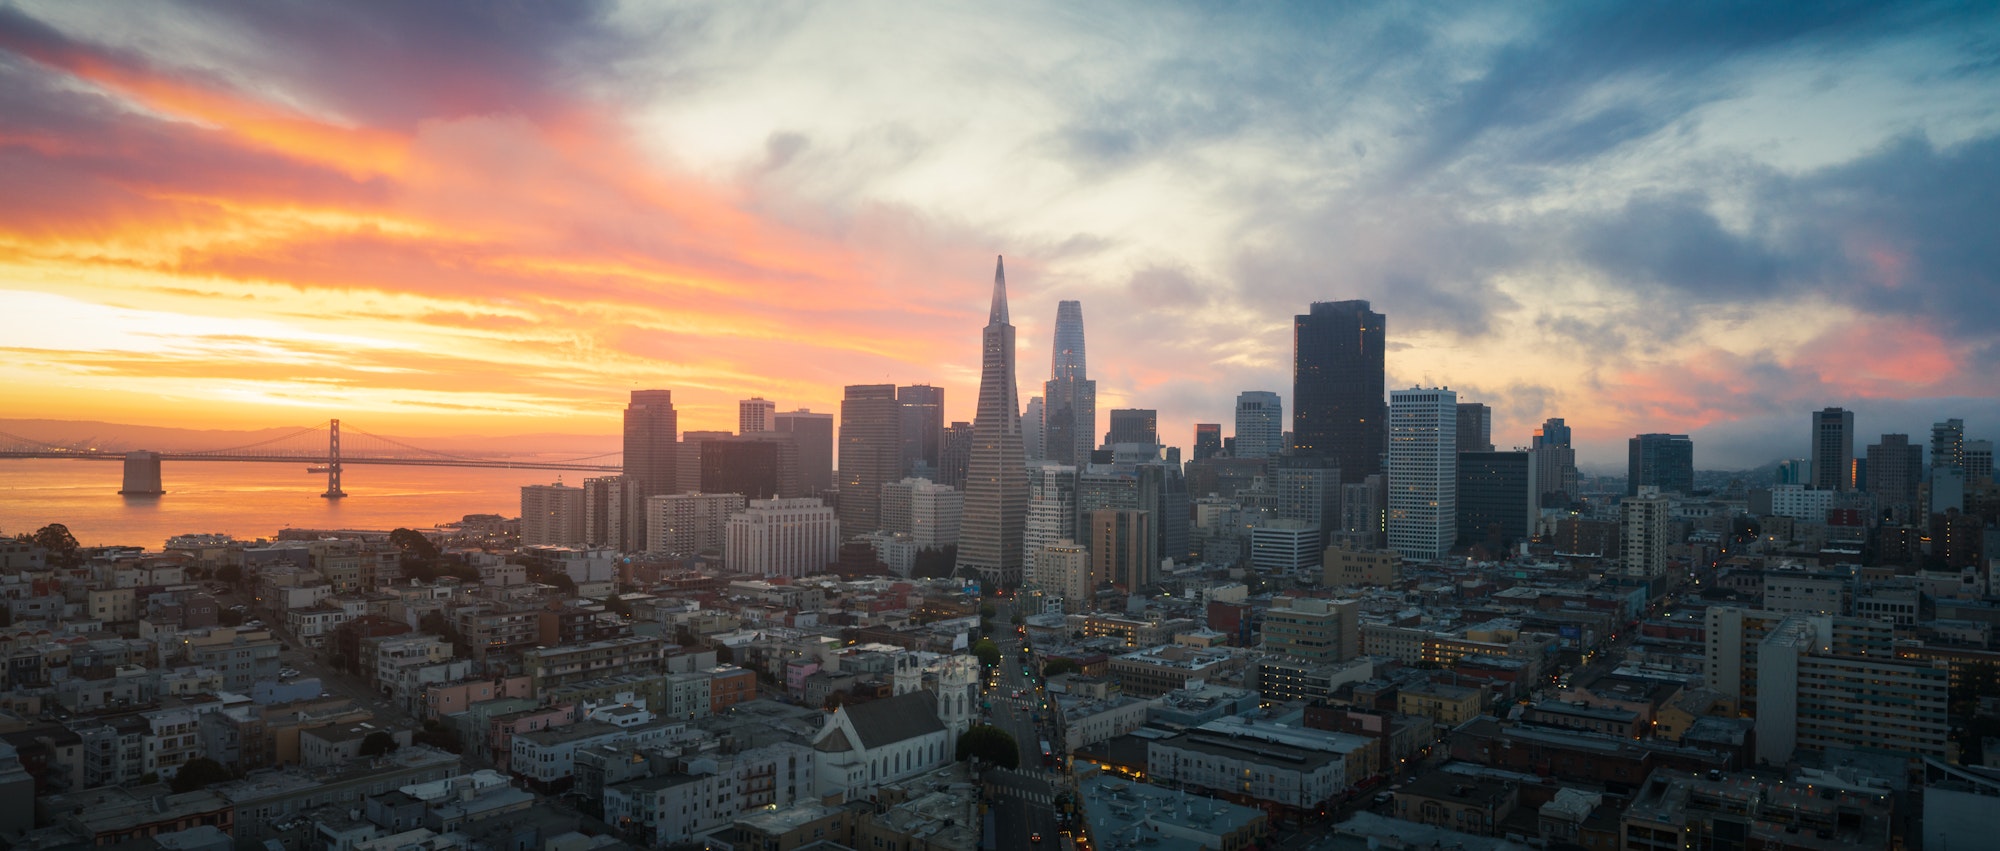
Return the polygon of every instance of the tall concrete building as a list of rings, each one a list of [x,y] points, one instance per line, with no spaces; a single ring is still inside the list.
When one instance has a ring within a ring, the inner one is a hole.
[[[1627,496],[1637,495],[1642,487],[1655,487],[1664,493],[1691,494],[1693,490],[1693,463],[1692,440],[1686,435],[1649,433],[1635,436],[1628,441],[1628,471]]]
[[[761,397],[739,401],[739,434],[749,434],[776,430],[776,404]]]
[[[1096,587],[1093,583],[1090,549],[1067,539],[1045,544],[1033,551],[1033,567],[1029,584],[1045,594],[1059,598],[1066,613],[1082,613],[1090,609]]]
[[[901,412],[895,384],[847,385],[841,408],[838,514],[843,532],[849,535],[859,535],[881,529],[880,504],[882,486],[902,478],[903,449],[900,430]]]
[[[1830,407],[1812,413],[1810,463],[1811,487],[1818,490],[1847,491],[1854,489],[1854,436],[1853,413],[1837,407]]]
[[[678,487],[679,430],[677,416],[670,390],[633,390],[623,416],[623,474],[627,481],[627,498],[624,502],[625,519],[621,533],[620,550],[631,551],[641,550],[646,540],[644,521],[644,502],[647,497],[674,492]]]
[[[1574,501],[1578,496],[1578,479],[1571,430],[1563,418],[1549,418],[1533,434],[1531,444],[1536,472],[1537,508],[1556,508]]]
[[[944,423],[944,388],[926,384],[899,387],[896,389],[901,447],[899,476],[925,473],[927,478],[934,478],[939,465]]]
[[[728,431],[690,430],[682,433],[677,453],[677,474],[675,487],[667,492],[696,492],[702,490],[703,448],[708,441],[729,439],[735,435]]]
[[[584,489],[556,483],[551,485],[530,485],[521,487],[521,546],[551,545],[560,546],[579,546],[585,544],[585,493]]]
[[[1078,471],[1076,467],[1045,462],[1029,469],[1029,496],[1024,531],[1024,553],[1033,554],[1045,546],[1061,541],[1074,541],[1079,539],[1077,497]]]
[[[1458,453],[1458,541],[1460,546],[1493,543],[1505,548],[1531,537],[1536,524],[1539,487],[1535,480],[1536,470],[1531,451],[1496,452],[1492,451],[1468,451]]]
[[[1109,431],[1105,434],[1104,445],[1108,448],[1123,444],[1159,444],[1157,425],[1157,411],[1150,409],[1113,409],[1109,414]]]
[[[688,555],[720,551],[725,547],[728,518],[746,509],[749,501],[740,493],[683,493],[657,496],[648,499],[647,510],[652,537],[647,548],[650,552]]]
[[[1457,412],[1456,392],[1442,388],[1414,388],[1390,393],[1388,471],[1388,546],[1410,558],[1441,558],[1447,555],[1457,538],[1456,438]]]
[[[937,481],[964,490],[969,466],[974,432],[972,424],[964,421],[955,421],[945,428]]]
[[[775,430],[790,436],[798,447],[799,485],[803,493],[816,496],[833,489],[834,429],[834,416],[826,413],[813,413],[805,408],[796,411],[779,413],[774,416]]]
[[[1152,582],[1156,560],[1153,548],[1154,536],[1150,527],[1148,511],[1102,509],[1090,512],[1087,522],[1089,528],[1093,586],[1109,583],[1126,592],[1137,592]]]
[[[1359,600],[1332,600],[1308,597],[1293,597],[1280,595],[1273,598],[1264,619],[1263,636],[1264,649],[1298,659],[1315,662],[1342,662],[1357,658],[1361,653],[1359,620],[1360,606]]]
[[[1196,423],[1192,451],[1192,460],[1199,461],[1214,457],[1223,451],[1223,439],[1220,423]]]
[[[1046,458],[1046,416],[1044,396],[1033,396],[1029,400],[1022,416],[1022,428],[1024,443],[1024,457],[1030,463],[1042,461]]]
[[[1994,454],[1991,440],[1969,440],[1964,442],[1964,471],[1966,483],[1972,485],[1992,484],[1994,471]]]
[[[1962,471],[1965,466],[1964,452],[1965,441],[1963,420],[1954,418],[1933,424],[1931,435],[1929,467],[1934,470]]]
[[[989,320],[982,333],[982,374],[966,480],[964,518],[957,557],[957,572],[962,576],[976,576],[987,586],[1012,587],[1020,584],[1023,567],[1022,544],[1028,491],[1015,372],[1015,329],[1010,323],[1002,262],[997,260]]]
[[[755,575],[805,576],[825,571],[838,557],[840,531],[834,510],[815,498],[750,501],[746,509],[731,516],[725,526],[724,566],[727,570]]]
[[[794,498],[803,496],[799,473],[799,447],[789,436],[771,430],[724,438],[712,438],[701,443],[700,493],[735,493],[751,499]]]
[[[583,483],[584,503],[585,544],[592,547],[624,548],[623,528],[626,520],[625,503],[627,498],[628,482],[624,475],[586,478]]]
[[[939,548],[957,544],[961,534],[963,511],[963,494],[957,489],[921,478],[906,478],[883,486],[881,499],[882,531],[908,534],[919,549]]]
[[[1267,489],[1276,496],[1275,517],[1312,523],[1321,533],[1320,539],[1314,542],[1313,552],[1318,552],[1331,540],[1330,531],[1341,527],[1341,471],[1325,456],[1306,454],[1292,454],[1271,457],[1266,475]]]
[[[1923,473],[1923,448],[1921,444],[1912,444],[1907,434],[1882,434],[1879,443],[1867,446],[1868,491],[1874,498],[1878,512],[1886,513],[1892,523],[1910,523],[1917,519],[1915,513],[1919,500],[1919,488]]]
[[[1294,316],[1293,447],[1299,451],[1324,455],[1336,461],[1346,484],[1358,483],[1381,471],[1386,444],[1384,392],[1385,382],[1385,317],[1370,310],[1369,301],[1312,302],[1308,313]]]
[[[1653,579],[1665,576],[1667,569],[1666,554],[1672,507],[1671,500],[1648,485],[1638,495],[1626,497],[1620,504],[1621,520],[1619,568],[1625,575],[1638,578]]]
[[[1460,402],[1457,407],[1458,452],[1491,452],[1494,448],[1491,439],[1492,411],[1488,405],[1474,402]]]
[[[1060,301],[1058,307],[1052,350],[1051,377],[1044,385],[1043,458],[1056,463],[1080,468],[1087,465],[1096,434],[1096,385],[1087,375],[1085,340],[1080,301]]]
[[[1284,423],[1281,398],[1276,393],[1268,391],[1244,391],[1237,396],[1235,412],[1235,458],[1266,458],[1275,456],[1283,450]]]

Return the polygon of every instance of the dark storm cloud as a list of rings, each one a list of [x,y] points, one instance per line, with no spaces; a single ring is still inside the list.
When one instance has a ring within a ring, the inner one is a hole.
[[[1574,244],[1581,258],[1633,284],[1657,284],[1697,298],[1738,301],[1770,297],[1779,278],[1783,260],[1753,238],[1742,237],[1727,231],[1708,210],[1708,199],[1699,193],[1687,192],[1665,196],[1649,195],[1632,198],[1616,215],[1584,222]]]

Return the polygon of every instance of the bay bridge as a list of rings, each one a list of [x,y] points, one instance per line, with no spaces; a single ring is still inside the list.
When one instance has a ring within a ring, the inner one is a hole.
[[[156,452],[147,450],[123,451],[84,445],[66,445],[0,432],[0,459],[36,458],[123,461],[125,482],[119,493],[131,495],[157,495],[163,493],[161,467],[163,461],[204,461],[309,464],[308,472],[327,474],[325,498],[344,498],[340,474],[345,465],[384,465],[549,470],[612,474],[622,472],[622,451],[568,459],[550,459],[502,454],[474,455],[450,453],[422,447],[348,427],[344,446],[341,420],[332,419],[325,423],[299,427],[295,431],[241,446],[191,451]]]

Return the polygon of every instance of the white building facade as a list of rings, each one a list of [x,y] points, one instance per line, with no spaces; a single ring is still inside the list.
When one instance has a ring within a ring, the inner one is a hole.
[[[835,510],[816,498],[751,500],[746,510],[731,516],[727,525],[724,562],[728,570],[756,575],[803,576],[820,572],[837,559],[839,538]]]
[[[1456,540],[1457,501],[1456,496],[1457,396],[1447,388],[1414,388],[1392,391],[1389,418],[1387,533],[1389,547],[1411,558],[1437,559],[1446,556]]]

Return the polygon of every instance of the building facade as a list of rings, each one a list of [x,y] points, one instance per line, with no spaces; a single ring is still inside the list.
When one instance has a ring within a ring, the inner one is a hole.
[[[1457,539],[1457,410],[1456,393],[1444,388],[1414,388],[1391,392],[1388,465],[1389,487],[1387,528],[1389,547],[1411,558],[1443,558]]]

